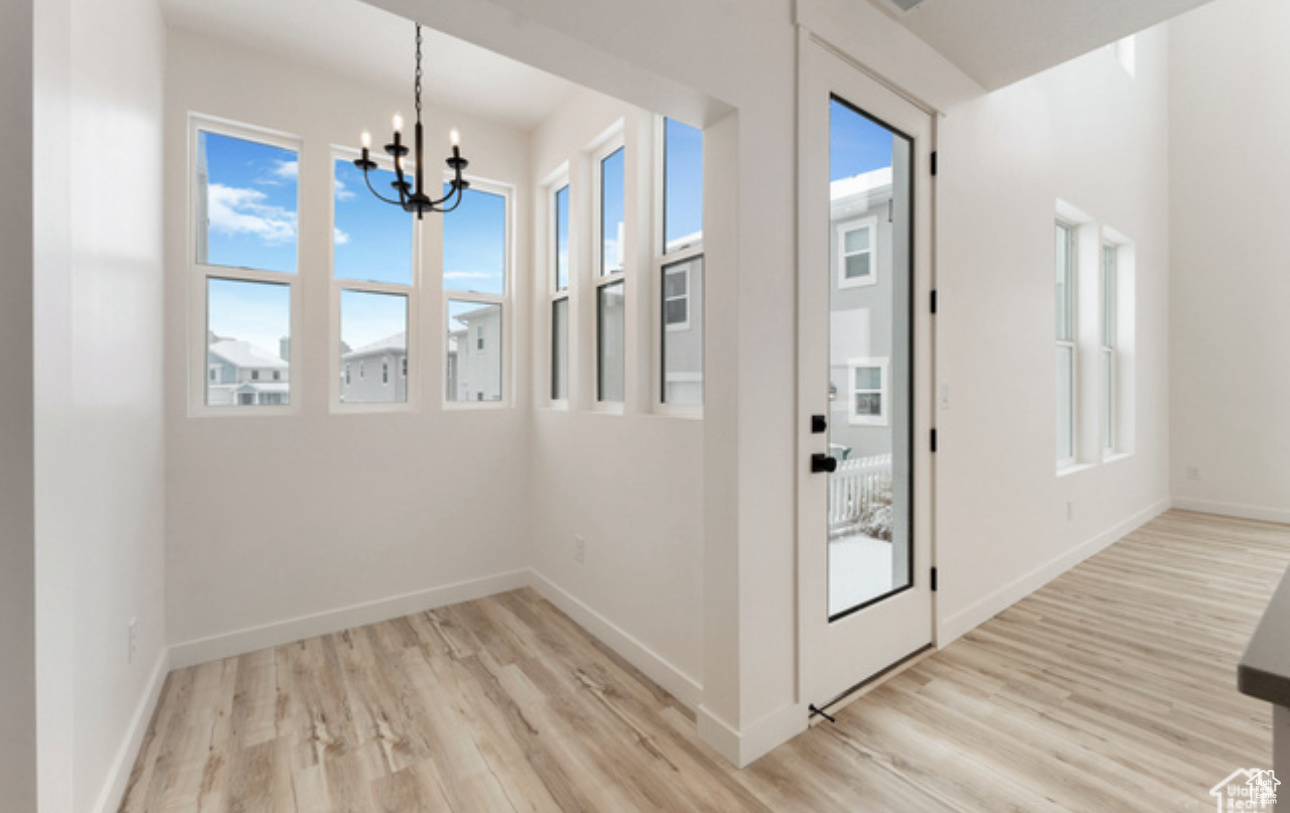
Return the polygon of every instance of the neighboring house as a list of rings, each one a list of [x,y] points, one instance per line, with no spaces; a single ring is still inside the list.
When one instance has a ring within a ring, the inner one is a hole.
[[[207,404],[211,406],[240,405],[283,405],[290,403],[289,376],[289,362],[245,341],[213,337],[208,347]]]
[[[830,390],[832,401],[831,442],[846,448],[834,450],[852,458],[891,453],[892,410],[889,401],[891,395],[892,315],[895,284],[892,271],[895,242],[891,217],[893,168],[886,167],[831,183],[830,295],[832,327]]]
[[[703,287],[704,258],[700,255],[666,265],[662,269],[663,300],[661,317],[666,336],[663,382],[663,399],[665,403],[686,404],[701,404],[703,400],[703,316],[704,312]],[[700,232],[675,239],[668,246],[669,252],[696,243],[703,238]]]
[[[343,354],[341,361],[341,401],[345,403],[402,403],[407,401],[407,332],[400,332]]]
[[[502,311],[499,306],[489,304],[453,315],[450,324],[463,326],[448,332],[448,347],[446,365],[446,397],[448,401],[499,401],[502,396]]]

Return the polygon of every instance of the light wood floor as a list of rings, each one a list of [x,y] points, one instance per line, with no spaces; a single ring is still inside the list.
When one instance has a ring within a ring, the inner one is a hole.
[[[698,742],[691,714],[530,590],[524,590],[175,672],[169,678],[122,808],[125,813],[256,813],[596,811],[828,812],[1011,811],[1212,811],[1208,789],[1235,769],[1269,765],[1270,711],[1234,690],[1234,665],[1290,557],[1290,527],[1171,512],[840,711],[837,725],[821,724],[740,773]]]

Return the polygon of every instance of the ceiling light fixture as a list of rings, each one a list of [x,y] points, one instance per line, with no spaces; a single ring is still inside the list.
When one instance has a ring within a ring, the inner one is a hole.
[[[451,131],[452,154],[445,162],[453,172],[450,191],[442,198],[435,200],[425,193],[423,178],[422,68],[422,41],[421,24],[416,25],[416,57],[415,90],[416,119],[414,137],[413,173],[416,185],[406,180],[403,162],[410,150],[401,142],[402,118],[397,112],[393,119],[393,141],[383,148],[392,158],[396,179],[391,185],[397,192],[397,199],[386,198],[376,191],[371,182],[370,172],[379,166],[370,158],[370,133],[362,133],[362,157],[354,161],[354,165],[363,172],[368,187],[377,198],[387,203],[398,206],[422,219],[426,212],[450,212],[460,205],[464,190],[471,185],[462,177],[462,170],[468,166],[468,161],[461,157],[458,144],[459,138],[456,129]]]

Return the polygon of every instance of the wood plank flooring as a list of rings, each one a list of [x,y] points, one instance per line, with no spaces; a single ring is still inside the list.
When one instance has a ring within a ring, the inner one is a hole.
[[[368,813],[618,811],[822,812],[1201,811],[1214,809],[1207,790],[1235,769],[1269,765],[1270,709],[1234,690],[1234,665],[1290,557],[1290,527],[1171,511],[946,648],[922,660],[843,709],[836,725],[820,724],[743,771],[733,770],[697,739],[691,713],[528,589],[175,672],[170,676],[129,785],[121,813]]]

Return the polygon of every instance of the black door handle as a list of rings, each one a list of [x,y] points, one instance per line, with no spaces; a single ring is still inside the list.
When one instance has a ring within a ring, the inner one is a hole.
[[[814,453],[811,457],[811,469],[812,473],[821,473],[823,472],[832,473],[836,471],[838,463],[837,459],[824,453]]]

